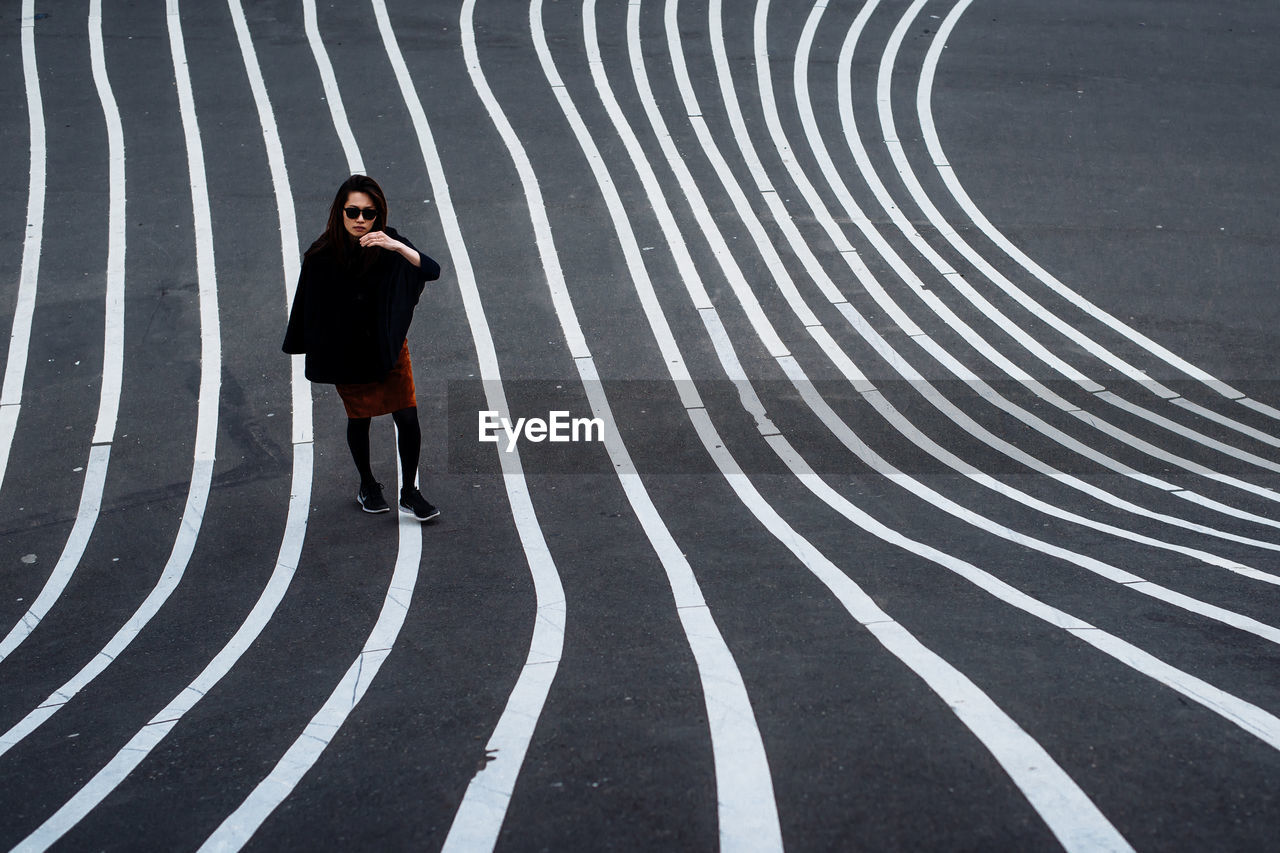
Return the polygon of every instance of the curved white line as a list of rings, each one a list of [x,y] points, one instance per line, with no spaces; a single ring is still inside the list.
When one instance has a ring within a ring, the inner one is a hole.
[[[47,169],[46,131],[34,36],[34,0],[24,0],[21,10],[21,47],[30,137],[29,195],[18,291],[3,383],[0,389],[0,486],[4,480],[21,409],[21,401],[37,294],[44,222]],[[92,528],[81,519],[95,520],[102,495],[99,488],[96,500],[90,485],[105,481],[106,455],[91,452],[77,518],[61,556],[36,599],[0,644],[0,661],[8,656],[36,627],[64,589],[82,554]]]
[[[305,535],[312,486],[313,448],[310,442],[312,417],[309,385],[301,373],[301,357],[295,357],[291,368],[293,388],[293,473],[288,514],[275,568],[257,602],[233,637],[199,675],[122,748],[114,757],[23,842],[23,849],[43,850],[58,840],[115,790],[181,720],[221,679],[245,653],[273,615],[288,588],[298,564]],[[287,305],[291,304],[293,295],[287,284],[295,278],[298,268],[296,217],[273,114],[241,10],[233,9],[240,43],[268,149],[275,149],[269,156],[280,224]],[[91,0],[91,21],[97,21],[96,38],[101,49],[100,0]],[[298,394],[300,387],[309,393]]]
[[[918,207],[954,248],[989,280],[1038,319],[1162,400],[1181,399],[1181,407],[1195,413],[1208,410],[1198,406],[1130,364],[1034,300],[990,264],[948,223],[926,194],[909,162],[898,138],[891,105],[892,74],[905,33],[928,0],[917,0],[903,14],[891,35],[881,59],[877,80],[878,112],[887,147],[899,176]],[[908,221],[901,209],[895,205],[885,208],[904,234],[943,274],[945,280],[985,315],[1026,347],[1034,340],[984,297],[931,249],[926,253],[927,243]],[[1110,392],[1100,392],[1095,395],[1108,403],[1189,440],[1268,470],[1280,471],[1280,464],[1205,435]],[[1274,446],[1280,446],[1280,438],[1264,435],[1222,415],[1213,421]]]
[[[822,481],[780,433],[764,436],[787,466],[815,496],[867,532],[953,571],[994,597],[1071,633],[1103,652],[1195,701],[1275,748],[1280,750],[1280,718],[1172,666],[1128,643],[1024,593],[974,565],[901,534],[874,519]],[[644,76],[637,34],[632,49],[632,70],[663,152],[689,195],[698,196],[698,188],[680,158]],[[776,359],[799,392],[835,434],[842,423],[813,390],[793,358]],[[684,65],[675,11],[676,0],[667,0],[667,35],[672,64],[681,80],[681,92],[692,93],[692,85]],[[870,463],[877,471],[894,470],[868,450]],[[864,7],[853,27],[859,31],[875,1]],[[1175,604],[1180,594],[1165,590],[1158,597]],[[1151,594],[1142,581],[1128,581],[1140,592]],[[702,201],[697,201],[694,210],[706,209]],[[701,113],[690,104],[689,113]],[[819,3],[813,14],[818,14],[823,5]],[[732,259],[722,259],[722,264],[732,264]],[[909,479],[897,472],[894,478]],[[1260,628],[1275,631],[1269,625]],[[858,441],[850,432],[849,438]]]
[[[782,850],[782,840],[767,757],[742,676],[703,598],[695,573],[654,505],[622,439],[567,288],[543,196],[528,155],[488,83],[478,57],[473,24],[475,0],[464,0],[462,11],[462,44],[469,74],[516,167],[534,226],[535,238],[556,313],[593,412],[604,424],[605,447],[627,498],[666,573],[682,628],[694,658],[707,712],[715,772],[721,849]],[[530,7],[530,24],[540,62],[548,80],[560,80],[540,27],[541,1],[533,0]],[[457,850],[493,847],[501,821],[488,822],[489,836],[475,840],[469,833],[447,839],[445,849]],[[562,87],[554,91],[567,114],[573,109]],[[594,168],[600,165],[598,152],[589,158]],[[471,789],[483,784],[477,775]]]
[[[1169,543],[1089,519],[1041,501],[977,470],[927,437],[876,392],[809,309],[794,286],[778,254],[720,152],[708,135],[700,131],[698,137],[771,271],[778,287],[802,324],[833,363],[885,420],[922,450],[973,481],[1046,514],[1138,543],[1179,553],[1265,581],[1280,584],[1280,578],[1197,549]],[[850,304],[839,305],[859,333],[945,415],[979,439],[1059,481],[1132,512],[1271,550],[1280,550],[1280,546],[1216,531],[1146,510],[1053,469],[993,435],[964,415],[903,361]],[[799,233],[770,182],[751,140],[739,105],[723,42],[720,3],[713,0],[709,9],[711,42],[721,94],[737,144],[777,225],[824,293],[840,296]],[[757,4],[755,27],[757,73],[763,101],[773,108],[765,28],[768,0]],[[796,59],[798,68],[806,61],[813,31],[821,11],[821,3],[808,20]],[[682,86],[689,114],[701,113],[690,83]],[[771,133],[780,134],[775,108],[767,109]]]
[[[1272,527],[1280,527],[1280,522],[1228,506],[1133,469],[1078,440],[1004,397],[917,328],[868,270],[796,160],[784,133],[772,93],[768,52],[763,47],[763,35],[758,35],[756,57],[760,91],[768,129],[785,167],[815,217],[861,285],[925,352],[987,401],[1057,443],[1094,462],[1137,482],[1163,490],[1228,516]],[[795,57],[793,85],[801,121],[820,169],[845,212],[897,272],[904,277],[913,275],[859,208],[835,166],[818,130],[806,77],[805,52]],[[897,371],[915,383],[923,378],[860,317],[826,278],[816,278],[821,289],[854,326]],[[821,1],[814,6],[801,38],[801,47],[806,52],[826,6]],[[816,261],[806,265],[817,276],[825,276]],[[757,16],[757,32],[761,33],[765,22]],[[917,279],[908,282],[914,287],[924,287]],[[928,388],[922,384],[917,387],[923,392]]]
[[[1129,468],[1056,429],[1028,411],[999,396],[996,391],[976,377],[921,333],[881,288],[844,235],[794,157],[782,129],[772,91],[768,54],[764,42],[766,3],[757,7],[756,32],[757,75],[768,129],[781,158],[797,188],[857,279],[915,340],[951,372],[968,382],[982,397],[1063,446],[1129,478],[1160,489],[1175,491],[1176,487]],[[821,289],[856,329],[897,372],[909,380],[932,403],[977,438],[1056,479],[1063,476],[981,428],[939,394],[849,305],[835,288],[809,251],[800,255]],[[793,79],[801,119],[822,169],[847,211],[856,211],[854,221],[866,221],[840,180],[818,132],[808,92],[806,58],[817,23],[827,5],[821,1],[814,6],[801,38],[801,46],[795,60]],[[1234,541],[1242,541],[1265,548],[1269,545],[1140,508],[1126,502],[1117,502],[1116,506],[1172,524]],[[1228,515],[1271,526],[1280,526],[1276,521],[1239,511],[1189,492],[1178,491],[1179,496],[1196,501]],[[1110,503],[1115,501],[1086,483],[1062,481]],[[886,257],[894,268],[909,274],[899,257]],[[785,209],[774,216],[787,223]],[[876,243],[883,253],[889,247]],[[874,241],[878,234],[867,234]]]
[[[394,646],[404,622],[418,578],[422,556],[422,524],[402,513],[399,518],[397,560],[379,615],[361,651],[317,713],[269,773],[203,843],[201,851],[239,850],[311,769],[364,696]],[[253,87],[268,145],[269,158],[278,158],[278,169],[273,165],[273,176],[284,176],[283,153],[240,0],[228,0]],[[331,112],[340,136],[347,125],[340,97],[331,102]],[[323,78],[328,56],[323,51],[314,53]],[[348,152],[356,151],[353,138],[343,140]],[[336,84],[327,92],[336,97]],[[277,183],[277,192],[289,189]]]
[[[824,483],[785,440],[773,427],[760,430],[783,462],[815,496],[871,534],[952,571],[1002,601],[1069,632],[1138,671],[1193,700],[1280,750],[1280,720],[1266,711],[1167,664],[1120,639],[1098,629],[1069,614],[1038,601],[974,565],[909,538],[875,520]],[[652,127],[662,149],[696,213],[707,209],[673,142],[647,81],[636,22],[629,29],[633,75]],[[676,0],[668,0],[666,22],[671,58],[683,90],[693,91],[679,46],[679,27],[674,13]],[[792,357],[784,356],[775,359],[803,396],[810,384]],[[704,320],[716,317],[711,339],[723,338],[727,347],[728,339],[713,308],[699,308]],[[839,419],[820,410],[826,404],[818,397],[809,403],[834,432]],[[701,286],[685,281],[695,305],[706,296]],[[714,248],[715,221],[699,217]],[[752,413],[764,411],[756,398],[746,405]],[[754,395],[744,377],[739,383],[740,393]],[[744,376],[738,364],[727,370],[732,377]],[[651,194],[650,199],[656,209],[666,201]],[[727,266],[734,263],[730,257],[716,257]],[[876,463],[877,470],[891,470],[887,464]],[[638,11],[637,2],[629,8]]]
[[[994,755],[1057,834],[1073,847],[1124,850],[1129,847],[1088,799],[1044,751],[967,678],[923,646],[884,612],[849,578],[783,520],[741,472],[691,385],[681,380],[687,374],[647,274],[624,211],[585,128],[570,121],[606,196],[636,288],[652,331],[662,347],[665,361],[702,443],[737,496],[765,528],[793,553],[889,651],[920,676]],[[705,327],[724,371],[737,383],[744,408],[754,416],[760,431],[775,448],[790,448],[770,422],[736,355],[714,306],[698,307],[707,298],[686,245],[654,173],[604,74],[595,27],[593,2],[587,0],[584,16],[589,63],[595,85],[636,169],[680,271],[682,282]],[[678,160],[648,83],[639,36],[639,4],[632,3],[628,17],[628,46],[634,79],[647,115],[672,165]],[[675,5],[667,5],[668,38],[673,38]],[[695,209],[702,201],[691,196]],[[678,78],[683,88],[688,78]]]
[[[202,844],[200,851],[235,851],[241,848],[266,819],[293,790],[315,763],[364,696],[394,646],[410,604],[418,576],[422,549],[422,525],[411,516],[401,512],[398,525],[399,539],[398,555],[389,588],[378,617],[361,651],[323,705],[271,771]]]
[[[106,69],[102,30],[101,0],[91,0],[88,22],[92,70],[96,88],[105,117],[108,138],[109,182],[108,252],[106,278],[103,373],[98,415],[93,440],[94,445],[110,444],[114,440],[121,395],[124,355],[124,303],[126,267],[126,163],[122,121]]]
[[[221,362],[221,349],[211,220],[203,159],[185,62],[179,38],[174,55],[187,144],[196,240],[201,346],[201,369],[193,466],[187,499],[169,558],[153,590],[102,650],[71,679],[0,738],[1,755],[60,708],[107,667],[125,649],[163,605],[182,578],[198,537],[211,485],[216,443]],[[106,444],[93,447],[77,520],[55,570],[29,610],[0,645],[0,660],[12,652],[35,628],[64,591],[82,555],[97,520],[110,450]],[[112,220],[110,263],[114,263],[108,288],[107,325],[104,347],[104,378],[96,439],[114,434],[123,354],[123,222]],[[123,145],[120,133],[118,159],[113,152],[111,209],[113,215],[123,216]]]
[[[365,171],[360,152],[349,123],[344,104],[340,95],[332,64],[318,27],[316,7],[315,0],[303,0],[304,28],[322,81],[334,126],[342,145],[349,169],[352,174],[361,174]]]
[[[91,446],[87,464],[81,498],[74,523],[58,560],[41,590],[28,609],[0,643],[0,662],[8,657],[38,626],[62,594],[79,564],[97,521],[99,515],[111,449],[109,445]],[[7,733],[0,736],[0,756],[8,749]]]
[[[808,247],[796,232],[784,207],[773,211],[795,250],[822,290],[856,330],[897,373],[959,427],[996,450],[1061,483],[1128,512],[1215,537],[1273,550],[1276,544],[1229,533],[1141,507],[1047,465],[984,428],[949,401],[906,361],[840,294]],[[793,156],[774,101],[767,40],[768,0],[756,5],[755,32],[756,74],[767,127],[792,179],[829,237],[841,236],[834,219]],[[974,378],[969,383],[991,402],[1042,434],[1096,461],[1104,461],[1120,473],[1157,488],[1169,488],[1120,464],[1086,448],[1013,403],[997,397],[995,390]],[[816,134],[805,75],[815,30],[827,4],[817,3],[811,11],[797,46],[792,78],[807,133]],[[841,251],[861,283],[875,280],[851,247]],[[776,206],[777,195],[764,197]]]
[[[917,111],[925,143],[940,176],[955,200],[983,234],[1026,270],[1055,293],[1092,317],[1177,369],[1185,373],[1225,397],[1280,421],[1280,410],[1251,399],[1238,390],[1184,359],[1092,303],[1068,287],[1024,253],[990,222],[963,188],[947,158],[938,135],[932,113],[932,89],[940,56],[954,27],[973,0],[960,0],[940,25],[927,53],[917,91]],[[1198,412],[1207,417],[1213,416],[1205,412]]]
[[[516,528],[529,567],[535,595],[535,622],[526,659],[485,751],[493,756],[470,782],[449,833],[476,842],[476,849],[484,849],[485,839],[496,838],[536,726],[555,677],[562,654],[567,613],[563,587],[532,502],[518,450],[498,453],[504,484]],[[434,137],[382,0],[373,0],[380,35],[410,116],[436,202],[474,344],[488,409],[510,417],[495,346],[475,274]]]
[[[993,535],[1074,564],[1100,576],[1179,606],[1193,601],[1107,563],[1017,531],[958,504],[897,469],[869,448],[820,396],[793,358],[784,367],[804,400],[838,439],[863,461],[917,497]],[[1037,499],[987,475],[945,450],[917,429],[871,386],[830,336],[816,334],[821,327],[816,318],[804,325],[835,365],[890,424],[920,448],[973,481],[1046,514],[1148,545],[1194,556],[1210,564],[1235,571],[1238,564],[1209,553],[1142,536],[1065,511]],[[769,238],[701,117],[702,111],[676,37],[671,37],[672,62],[685,106],[701,146],[772,273],[775,283],[802,322],[809,313]],[[709,7],[709,31],[723,100],[742,151],[758,183],[768,184],[763,168],[751,148],[734,91],[723,42],[719,0],[712,0]],[[1198,601],[1193,611],[1280,645],[1280,630],[1245,616]],[[725,274],[745,285],[734,290],[740,300],[754,300],[734,259],[726,252],[718,257]],[[707,215],[700,218],[713,246],[725,243],[723,237]],[[1280,578],[1243,567],[1245,574],[1280,583]],[[685,189],[691,197],[699,193],[690,180]],[[776,202],[776,194],[770,187],[764,194]],[[694,209],[707,209],[700,197]],[[785,209],[774,214],[783,219]]]
[[[272,615],[285,593],[293,576],[301,550],[310,503],[313,463],[311,443],[301,443],[294,446],[294,467],[286,531],[275,570],[257,603],[235,635],[195,679],[128,741],[124,747],[61,807],[22,842],[14,851],[44,851],[69,831],[121,784],[182,719],[221,679],[248,649]]]
[[[1121,399],[1053,353],[1026,332],[972,287],[918,232],[892,198],[884,184],[869,164],[862,166],[863,174],[883,210],[916,251],[932,265],[947,283],[1002,331],[1047,366],[1109,405],[1117,406]],[[891,79],[890,57],[896,54],[906,29],[901,20],[891,35],[880,63],[877,80],[878,113],[887,147],[904,182],[910,184],[913,177],[894,127],[889,98]],[[931,309],[954,327],[991,362],[1046,399],[1043,388],[964,323],[931,291],[924,289],[916,292]],[[1280,464],[1225,444],[1188,428],[1179,427],[1173,430],[1178,435],[1237,459],[1271,471],[1280,471]],[[847,141],[856,158],[863,144],[857,133],[852,107],[844,99],[849,87],[847,76],[842,69],[839,84],[842,94],[840,106]],[[1133,403],[1119,407],[1166,428],[1174,424]],[[1153,379],[1112,357],[1112,365],[1132,379],[1151,388]],[[1102,419],[1069,404],[1073,416],[1102,428]],[[846,56],[862,27],[855,24],[842,52],[841,65],[843,70]],[[986,275],[1000,276],[980,258],[968,257]],[[951,230],[935,211],[925,210],[937,228]],[[1251,491],[1273,500],[1280,500],[1274,491],[1253,487]],[[880,3],[873,0],[858,17],[861,24]],[[1153,389],[1161,396],[1169,398],[1177,395],[1168,389]],[[928,0],[916,0],[911,9],[916,9]],[[916,198],[923,208],[931,207],[925,199]],[[1218,475],[1216,479],[1235,483],[1234,479]],[[1046,321],[1058,319],[1044,311]],[[1065,401],[1050,400],[1060,407]],[[1198,466],[1201,471],[1211,470],[1204,466]]]
[[[785,206],[781,205],[752,146],[736,105],[731,103],[739,142],[757,176],[757,183],[777,223],[816,284],[858,333],[897,374],[951,421],[995,450],[1054,480],[1125,511],[1199,533],[1268,550],[1280,549],[1280,545],[1222,531],[1137,505],[1054,468],[986,429],[946,398],[934,385],[910,365],[851,304],[844,299],[795,227]],[[792,180],[810,206],[816,219],[829,235],[839,235],[839,228],[794,157],[781,123],[773,91],[767,42],[767,19],[769,0],[757,3],[755,21],[755,49],[757,80],[767,128]],[[808,89],[805,77],[814,34],[826,3],[816,3],[803,29],[794,60],[794,87],[803,110],[808,101]],[[1002,400],[1000,407],[1040,433],[1064,443],[1046,423],[1010,402]],[[851,247],[842,253],[860,281],[874,280]],[[1157,484],[1112,461],[1111,466],[1132,479],[1159,488]],[[1260,580],[1275,581],[1280,578],[1245,567],[1233,568]],[[996,392],[986,386],[983,396],[995,396]]]
[[[832,159],[818,130],[804,75],[797,69],[795,82],[798,110],[814,155],[827,182],[846,215],[916,295],[977,350],[1037,396],[1088,425],[1152,457],[1265,498],[1280,501],[1277,492],[1217,472],[1177,456],[1091,416],[1029,376],[994,350],[930,291],[889,244],[854,199]],[[916,344],[988,401],[1075,451],[1108,468],[1191,501],[1240,518],[1276,526],[1271,520],[1239,511],[1123,465],[1005,400],[916,325],[874,278],[806,180],[800,175],[797,182],[819,221],[866,290]],[[872,2],[862,6],[847,35],[838,62],[839,107],[846,130],[845,136],[860,170],[873,189],[882,194],[884,190],[857,133],[850,94],[850,68],[856,43],[877,3]],[[786,147],[783,159],[795,178],[797,171]],[[826,6],[818,2],[812,14],[819,17]]]
[[[399,556],[388,596],[363,652],[325,704],[275,768],[206,841],[203,849],[239,849],[309,770],[363,696],[398,635],[416,579],[421,553],[421,530],[417,522],[402,518]],[[564,599],[560,584],[529,499],[517,457],[503,460],[504,478],[517,525],[533,573],[538,604],[537,618],[529,656],[504,715],[521,715],[541,707],[554,676],[563,642]],[[467,257],[432,140],[382,0],[374,0],[374,10],[387,53],[411,112],[441,209],[447,238],[460,259]],[[499,379],[492,341],[479,304],[468,260],[460,261],[459,279],[464,281],[464,296],[486,381]],[[500,723],[489,748],[504,748],[522,757],[533,727]],[[500,382],[485,381],[487,398],[508,412]],[[355,159],[348,164],[354,169],[359,165]],[[502,755],[504,765],[511,759]]]
[[[91,0],[88,23],[92,71],[107,127],[109,172],[108,256],[106,276],[103,376],[100,393],[98,421],[86,468],[81,499],[74,524],[58,561],[41,591],[20,622],[0,643],[0,660],[4,660],[34,629],[61,595],[82,558],[99,516],[118,410],[123,363],[123,348],[125,256],[125,159],[122,127],[117,106],[106,75],[101,36],[100,0]],[[8,748],[5,736],[0,736],[0,755]]]
[[[21,11],[21,47],[29,124],[30,146],[29,196],[18,291],[3,383],[0,387],[0,483],[2,485],[11,451],[19,413],[28,357],[33,316],[36,303],[45,211],[46,179],[46,132],[34,36],[34,0],[23,0]]]

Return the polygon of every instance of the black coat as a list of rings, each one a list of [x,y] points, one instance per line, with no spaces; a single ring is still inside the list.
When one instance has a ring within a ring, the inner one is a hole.
[[[413,312],[426,281],[438,280],[441,268],[437,262],[420,252],[421,265],[417,268],[397,252],[381,249],[365,249],[380,252],[376,262],[363,274],[355,266],[343,267],[331,250],[321,250],[304,257],[282,350],[291,354],[305,353],[305,376],[312,382],[342,384],[380,381],[394,366],[411,323]],[[411,243],[389,227],[386,234],[412,247]]]

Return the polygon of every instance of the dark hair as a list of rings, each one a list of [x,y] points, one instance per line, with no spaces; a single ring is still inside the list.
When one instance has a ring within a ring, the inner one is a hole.
[[[332,250],[338,263],[344,266],[358,258],[370,262],[378,256],[375,252],[365,253],[345,227],[343,210],[351,193],[358,192],[369,195],[377,211],[377,217],[370,230],[384,230],[387,225],[389,210],[385,195],[377,182],[368,176],[356,174],[351,176],[340,185],[333,201],[325,230],[314,242],[306,253],[307,257],[327,249]]]

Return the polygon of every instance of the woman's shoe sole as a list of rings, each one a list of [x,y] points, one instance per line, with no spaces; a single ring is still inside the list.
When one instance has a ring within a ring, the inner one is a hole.
[[[417,516],[413,510],[401,506],[400,511],[401,513],[413,516],[417,520],[421,522],[426,522],[434,520],[440,516],[440,512],[438,509],[431,514],[425,517]]]

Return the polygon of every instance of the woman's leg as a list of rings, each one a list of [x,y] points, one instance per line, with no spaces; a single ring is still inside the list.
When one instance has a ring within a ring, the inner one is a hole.
[[[402,471],[402,488],[410,488],[414,486],[419,462],[421,435],[416,406],[398,410],[392,413],[398,436],[398,447]]]
[[[370,418],[348,418],[347,439],[350,451],[360,476],[360,484],[363,492],[377,484],[371,469],[370,454]]]

